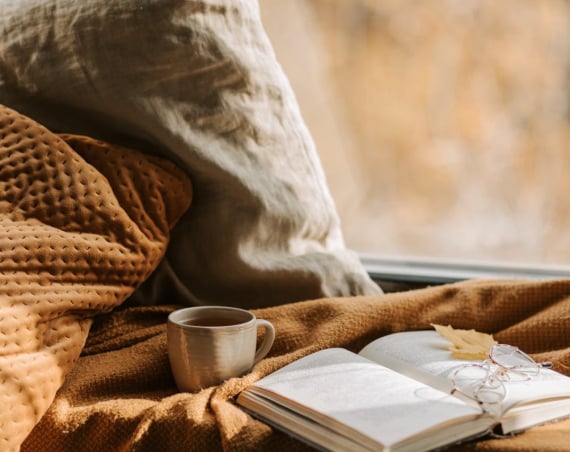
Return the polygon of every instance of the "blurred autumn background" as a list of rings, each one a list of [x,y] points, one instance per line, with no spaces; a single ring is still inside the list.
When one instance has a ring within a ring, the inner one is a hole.
[[[522,263],[570,264],[570,49],[570,0],[260,0],[262,19],[280,61],[296,93],[302,113],[315,140],[341,219],[347,244],[357,251],[387,255],[422,256]]]

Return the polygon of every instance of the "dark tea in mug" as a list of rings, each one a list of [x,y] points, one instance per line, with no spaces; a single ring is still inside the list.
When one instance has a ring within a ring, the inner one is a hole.
[[[227,316],[205,316],[201,317],[192,318],[179,322],[183,325],[208,327],[227,326],[243,323],[243,319],[237,317]]]

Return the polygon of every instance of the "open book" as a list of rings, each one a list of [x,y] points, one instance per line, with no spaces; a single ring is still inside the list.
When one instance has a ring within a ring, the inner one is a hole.
[[[468,440],[494,431],[504,434],[518,432],[533,426],[570,416],[570,378],[549,369],[541,369],[537,375],[530,378],[505,381],[506,394],[501,403],[482,407],[470,398],[451,395],[453,385],[451,376],[454,370],[469,361],[453,359],[447,349],[449,343],[434,331],[418,331],[392,334],[371,342],[358,354],[339,348],[326,349],[304,357],[263,378],[245,390],[237,397],[237,403],[253,415],[276,427],[319,448],[331,450],[374,450],[409,451],[428,450]]]

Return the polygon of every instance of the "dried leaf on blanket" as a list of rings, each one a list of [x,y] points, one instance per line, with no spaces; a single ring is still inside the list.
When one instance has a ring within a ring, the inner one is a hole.
[[[453,344],[448,347],[454,358],[461,359],[487,359],[490,348],[497,343],[491,334],[479,332],[473,329],[468,330],[462,329],[455,329],[450,325],[446,326],[433,324],[432,325],[438,334]]]

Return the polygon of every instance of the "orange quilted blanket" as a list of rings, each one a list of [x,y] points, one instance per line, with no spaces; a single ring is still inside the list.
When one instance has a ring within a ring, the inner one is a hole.
[[[0,451],[16,450],[47,409],[82,350],[93,318],[97,314],[109,311],[128,297],[149,275],[158,264],[165,251],[171,228],[191,203],[191,186],[186,176],[169,162],[85,137],[56,135],[35,122],[4,106],[0,106]]]

